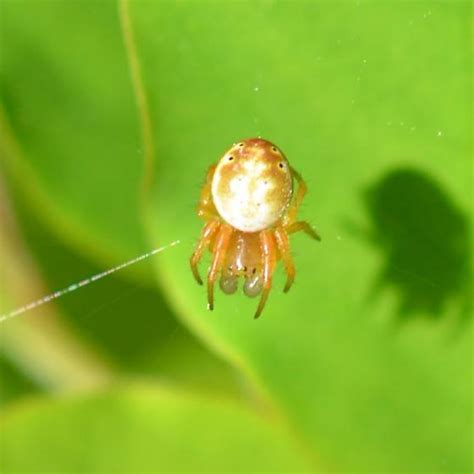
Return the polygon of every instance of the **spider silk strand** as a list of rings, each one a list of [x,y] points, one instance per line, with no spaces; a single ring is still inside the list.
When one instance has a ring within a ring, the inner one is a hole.
[[[97,281],[116,272],[150,257],[163,251],[180,243],[180,241],[176,240],[164,246],[157,248],[114,267],[72,284],[65,288],[57,291],[7,313],[0,315],[0,323],[43,305],[64,295],[72,292],[89,284]]]

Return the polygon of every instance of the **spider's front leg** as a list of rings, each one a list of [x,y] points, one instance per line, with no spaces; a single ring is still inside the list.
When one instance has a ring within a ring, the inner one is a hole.
[[[202,257],[204,251],[210,244],[220,225],[220,223],[216,220],[212,220],[205,225],[202,231],[202,234],[190,259],[190,263],[192,272],[197,282],[202,286],[203,282],[198,271],[198,264]]]
[[[278,227],[274,230],[275,238],[281,258],[283,262],[287,276],[287,280],[283,292],[288,292],[292,285],[295,277],[296,271],[291,254],[290,244],[288,234],[284,228]]]
[[[261,298],[256,312],[254,318],[257,319],[260,315],[268,298],[272,283],[272,275],[275,267],[276,259],[276,246],[275,239],[271,231],[265,230],[260,232],[260,239],[263,255],[263,269],[262,273],[263,279],[263,288]]]
[[[207,173],[205,182],[202,189],[198,205],[197,212],[198,216],[203,218],[208,221],[202,231],[201,236],[190,259],[191,270],[197,282],[201,285],[203,284],[197,266],[205,250],[210,244],[220,225],[220,219],[215,209],[212,199],[211,191],[212,181],[216,166],[212,164],[209,168]]]
[[[213,255],[212,261],[208,275],[208,306],[210,310],[213,310],[214,304],[214,284],[224,264],[227,249],[234,229],[229,224],[221,224],[219,229],[215,237],[214,247],[212,251]]]

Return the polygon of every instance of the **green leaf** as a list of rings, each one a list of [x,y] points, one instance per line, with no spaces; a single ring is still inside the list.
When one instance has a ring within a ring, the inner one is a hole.
[[[139,387],[97,395],[57,400],[53,402],[31,400],[10,410],[2,421],[2,455],[0,461],[4,474],[20,472],[47,472],[96,473],[127,472],[310,472],[310,465],[301,450],[291,440],[276,420],[266,420],[239,406],[218,399],[193,397],[177,392],[149,387]]]
[[[2,354],[0,354],[0,376],[2,383],[0,386],[0,405],[3,409],[4,404],[5,404],[19,396],[23,396],[26,394],[31,394],[39,391],[39,387],[38,387],[22,373],[18,370],[16,366]]]
[[[130,71],[120,25],[117,2],[38,2],[7,0],[1,4],[0,41],[2,45],[0,127],[1,170],[6,169],[7,183],[21,229],[20,235],[12,237],[15,242],[25,240],[25,252],[35,259],[30,266],[19,268],[19,255],[8,255],[8,278],[22,288],[19,296],[10,290],[8,305],[2,300],[1,314],[105,270],[104,259],[111,266],[158,246],[157,241],[146,245],[143,235],[139,205],[144,171],[144,150],[141,144]],[[177,321],[151,278],[132,283],[126,277],[147,268],[147,262],[142,262],[49,304],[53,309],[57,304],[61,317],[56,321],[71,337],[62,346],[80,367],[90,354],[85,354],[82,361],[69,344],[74,337],[92,352],[97,352],[119,375],[169,378],[192,388],[238,393],[241,389],[234,370],[212,354]],[[39,367],[59,369],[65,360],[48,360],[30,338],[8,336],[19,333],[22,325],[33,334],[49,341],[52,354],[59,338],[52,340],[39,321],[37,326],[16,320],[7,322],[2,333],[18,363],[24,350],[32,356],[26,368],[29,377],[35,379]],[[37,265],[44,286],[31,288],[30,274],[35,271]],[[78,374],[68,372],[68,381],[82,382]],[[32,319],[41,317],[41,311],[30,312]]]
[[[194,331],[253,379],[265,395],[294,425],[325,463],[340,472],[462,472],[471,470],[471,328],[469,294],[471,268],[468,211],[471,201],[470,148],[471,91],[470,87],[469,4],[429,2],[302,2],[166,3],[133,2],[130,9],[158,150],[154,201],[149,211],[152,237],[184,242],[179,248],[156,261],[159,277],[177,311]],[[314,224],[324,239],[320,245],[298,234],[292,240],[298,275],[291,293],[282,295],[283,278],[279,270],[269,302],[260,321],[251,320],[257,302],[218,293],[215,312],[206,311],[206,292],[193,281],[187,262],[202,225],[193,212],[206,169],[240,138],[260,135],[277,143],[307,181],[310,191],[299,215]]]
[[[472,471],[470,414],[472,403],[470,282],[472,261],[468,219],[471,203],[471,58],[468,2],[259,2],[132,2],[132,23],[152,121],[157,163],[150,214],[152,243],[181,239],[182,245],[156,259],[159,277],[168,298],[190,328],[255,382],[270,409],[287,419],[324,464],[335,471],[396,471],[453,472]],[[2,101],[6,117],[2,119],[2,154],[8,170],[42,218],[65,239],[95,255],[127,255],[142,249],[138,197],[144,160],[116,4],[111,2],[2,2]],[[308,182],[310,191],[299,215],[316,226],[324,238],[320,246],[302,236],[291,238],[298,272],[295,286],[288,295],[280,294],[284,278],[279,270],[267,307],[258,323],[252,320],[256,301],[218,294],[215,313],[206,312],[205,293],[192,279],[186,264],[202,225],[193,212],[206,169],[240,138],[259,135],[275,141]],[[199,436],[213,434],[206,425]]]
[[[123,376],[167,379],[191,389],[212,389],[214,393],[240,395],[241,387],[235,370],[224,361],[213,354],[178,321],[158,288],[123,278],[128,270],[121,270],[43,306],[0,324],[0,352],[5,351],[28,377],[48,390],[59,391],[95,386]],[[0,238],[0,260],[4,264],[0,297],[0,314],[5,313],[61,288],[67,288],[71,283],[102,273],[104,269],[78,254],[33,212],[23,195],[11,186],[9,195],[3,196],[4,213],[12,218],[3,220]],[[0,376],[7,394],[15,388],[10,386],[8,366],[0,364]],[[7,208],[10,197],[12,208]]]
[[[132,88],[118,18],[116,2],[36,2],[7,0],[2,3],[2,27],[1,98],[4,110],[1,118],[2,150],[9,175],[15,177],[37,213],[57,232],[84,252],[103,258],[131,256],[145,250],[139,210],[139,195],[144,165]]]

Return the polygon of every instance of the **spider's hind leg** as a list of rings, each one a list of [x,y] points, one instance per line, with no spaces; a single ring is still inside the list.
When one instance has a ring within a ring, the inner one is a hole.
[[[298,221],[288,225],[285,229],[288,234],[289,234],[297,232],[302,231],[312,238],[316,240],[321,241],[321,238],[314,228],[307,222],[305,221]]]
[[[298,183],[298,188],[292,201],[288,209],[287,215],[283,221],[283,226],[287,233],[290,234],[295,232],[302,231],[314,239],[320,241],[321,239],[317,232],[305,221],[296,221],[298,211],[307,192],[307,186],[301,175],[293,168],[291,168],[292,174]]]
[[[200,198],[197,209],[198,216],[206,220],[209,220],[218,217],[216,209],[212,199],[212,181],[216,167],[216,164],[209,167],[207,174],[205,182],[202,188]]]

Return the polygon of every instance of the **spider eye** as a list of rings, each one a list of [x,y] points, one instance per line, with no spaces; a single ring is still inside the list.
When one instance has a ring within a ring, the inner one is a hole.
[[[273,147],[271,148],[273,152],[278,152],[277,148],[275,146],[271,146]]]
[[[232,155],[228,157],[228,161],[232,161],[234,158]]]
[[[284,168],[284,164],[281,162],[280,161],[279,166],[282,170]]]
[[[244,143],[239,143],[238,145],[239,147],[243,147],[244,145]]]

